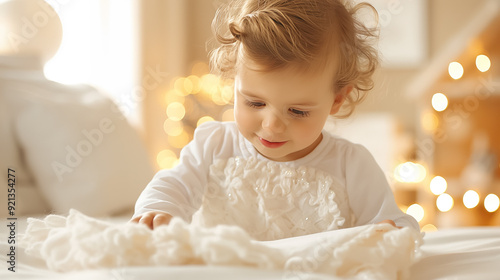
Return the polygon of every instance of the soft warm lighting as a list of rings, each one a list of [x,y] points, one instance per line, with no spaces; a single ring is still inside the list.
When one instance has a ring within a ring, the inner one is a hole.
[[[421,229],[422,232],[434,232],[438,230],[436,226],[432,224],[428,224],[424,225]]]
[[[44,74],[47,79],[58,82],[64,84],[68,84],[89,83],[91,79],[91,75],[88,73],[92,73],[91,66],[83,63],[82,62],[81,67],[76,68],[72,68],[74,64],[79,64],[67,59],[66,61],[59,59],[57,55],[54,58],[46,63],[44,67]],[[68,71],[69,68],[73,71]]]
[[[435,112],[431,111],[427,112],[425,112],[422,116],[421,121],[421,125],[424,130],[429,133],[434,133],[438,127],[439,125],[439,120]]]
[[[208,116],[204,116],[200,118],[197,122],[197,127],[206,122],[210,121],[214,121],[214,119],[212,117]]]
[[[199,77],[194,75],[191,75],[186,78],[191,82],[192,88],[191,94],[197,94],[201,89],[201,81]]]
[[[447,108],[448,104],[448,100],[446,96],[444,94],[440,93],[435,93],[432,98],[432,100],[431,102],[434,109],[439,112],[443,111]]]
[[[183,104],[185,101],[186,100],[182,92],[177,91],[179,90],[173,89],[167,92],[165,96],[165,102],[167,105],[176,102]]]
[[[399,209],[403,212],[406,213],[408,208],[408,206],[404,205],[398,205]]]
[[[174,83],[174,88],[180,93],[185,96],[190,94],[193,93],[194,89],[193,79],[186,78],[184,77],[179,77],[181,78],[177,78]]]
[[[193,75],[201,76],[202,75],[206,73],[210,72],[210,69],[208,64],[204,62],[198,62],[194,64],[191,71]]]
[[[176,155],[173,151],[169,150],[163,150],[158,153],[157,158],[157,162],[160,168],[164,169],[168,169],[174,167],[176,164],[178,160]]]
[[[449,194],[445,193],[439,195],[436,201],[437,208],[442,212],[446,212],[452,209],[454,204],[454,200],[453,199]]]
[[[189,141],[189,136],[185,130],[183,130],[180,135],[176,136],[169,136],[168,138],[168,142],[172,147],[180,149],[184,147]]]
[[[168,118],[174,121],[179,121],[183,119],[185,115],[185,109],[184,105],[178,102],[173,102],[167,106],[167,110],[166,111]]]
[[[458,62],[451,62],[448,68],[449,74],[452,78],[456,80],[461,78],[462,77],[464,73],[464,69],[462,65]]]
[[[177,165],[179,160],[177,158],[171,157],[167,157],[169,158],[165,158],[159,163],[159,167],[162,169],[170,169],[176,166]]]
[[[218,77],[212,74],[206,74],[201,77],[201,89],[206,93],[210,95],[214,95],[217,94],[220,80]]]
[[[222,89],[221,95],[222,99],[225,103],[225,104],[229,104],[232,100],[233,98],[234,88],[231,86],[225,85]]]
[[[65,83],[82,83],[94,85],[106,92],[112,94],[118,94],[114,97],[121,98],[122,92],[135,92],[134,95],[142,90],[134,79],[138,61],[135,61],[136,47],[133,43],[136,39],[135,32],[126,32],[136,28],[134,11],[137,4],[130,1],[58,1],[44,1],[51,4],[60,16],[63,29],[63,36],[60,48],[51,61],[45,65],[44,72],[49,79]],[[53,38],[48,32],[52,29],[47,24],[46,20],[53,21],[55,14],[45,12],[45,8],[39,8],[37,12],[28,17],[23,18],[23,28],[21,34],[13,34],[16,41],[22,44],[34,44],[39,40],[49,35],[44,41],[57,41],[57,37]],[[146,87],[157,88],[165,70],[157,66],[146,67]]]
[[[463,202],[466,208],[470,209],[476,207],[479,203],[480,199],[479,195],[476,191],[470,190],[466,192],[463,197]]]
[[[424,218],[424,214],[425,214],[423,207],[418,204],[411,204],[406,211],[407,214],[412,216],[413,217],[419,222]]]
[[[438,195],[442,194],[446,191],[447,187],[447,183],[445,179],[444,178],[440,176],[437,176],[433,178],[430,183],[430,189],[433,194]]]
[[[489,194],[485,197],[484,204],[485,209],[489,212],[494,212],[498,210],[500,206],[500,200],[498,196],[494,194]]]
[[[214,92],[211,96],[212,102],[216,104],[216,105],[223,106],[228,104],[228,102],[223,99],[220,91],[217,90],[217,92]]]
[[[476,66],[480,72],[485,72],[489,70],[491,66],[491,62],[487,55],[478,55],[476,58]]]
[[[181,78],[183,79],[178,82],[183,84],[181,85],[183,90],[186,94],[191,94],[193,92],[194,86],[192,80],[187,78]]]
[[[415,183],[420,182],[424,180],[426,175],[426,168],[421,165],[417,163],[410,162],[407,162],[400,164],[395,168],[394,175],[397,181],[405,183]]]
[[[180,121],[174,121],[170,119],[166,119],[168,120],[165,120],[164,125],[163,127],[166,134],[170,136],[177,136],[181,134],[183,130],[183,123]]]
[[[161,151],[157,154],[157,161],[161,161],[163,158],[170,157],[176,157],[176,154],[171,150],[166,149]]]

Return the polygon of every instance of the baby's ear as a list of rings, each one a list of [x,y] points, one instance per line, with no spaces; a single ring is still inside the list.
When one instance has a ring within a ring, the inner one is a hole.
[[[339,111],[345,100],[347,95],[349,95],[353,89],[353,86],[351,85],[347,85],[345,86],[335,93],[335,98],[331,108],[330,115],[334,115],[335,114]]]

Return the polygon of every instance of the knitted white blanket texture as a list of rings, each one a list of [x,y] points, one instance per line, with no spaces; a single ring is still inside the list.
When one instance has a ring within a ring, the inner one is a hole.
[[[309,273],[318,273],[353,279],[407,279],[411,264],[417,259],[422,237],[420,233],[408,228],[398,229],[386,224],[372,225],[328,231],[320,233],[269,241],[257,241],[241,228],[236,226],[220,225],[209,227],[188,223],[179,218],[174,218],[169,225],[159,227],[152,230],[143,225],[131,223],[114,223],[89,217],[75,210],[71,210],[68,216],[50,215],[42,219],[29,218],[25,234],[21,236],[21,245],[28,255],[44,260],[50,270],[62,272],[90,269],[97,269],[136,266],[171,266],[195,264],[202,264],[218,266],[242,266],[266,269],[282,270],[285,276],[298,276]]]

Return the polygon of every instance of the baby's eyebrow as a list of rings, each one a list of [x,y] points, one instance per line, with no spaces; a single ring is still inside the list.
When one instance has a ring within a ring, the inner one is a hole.
[[[309,102],[305,102],[303,103],[295,103],[290,106],[294,107],[293,106],[305,107],[312,108],[320,106],[318,105],[320,104]]]
[[[308,100],[303,100],[305,101],[291,102],[289,103],[291,107],[312,108],[318,107],[322,104],[317,103],[319,102],[315,102]]]
[[[303,102],[289,103],[288,107],[298,107],[302,109],[312,109],[316,108],[320,106],[320,104],[308,101]],[[251,92],[244,90],[238,89],[237,91],[242,95],[245,97],[249,98],[253,98],[261,100],[265,100],[265,98]]]
[[[263,98],[262,97],[258,95],[251,92],[249,92],[245,90],[238,89],[238,92],[243,95],[247,97],[259,98]]]

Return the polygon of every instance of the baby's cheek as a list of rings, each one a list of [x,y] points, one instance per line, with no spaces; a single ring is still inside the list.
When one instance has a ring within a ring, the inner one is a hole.
[[[248,108],[240,105],[241,106],[235,106],[234,111],[235,120],[238,124],[239,125],[247,127],[247,128],[257,123],[258,115],[255,111]]]
[[[323,128],[324,124],[321,120],[311,119],[310,121],[301,123],[299,127],[300,131],[304,134],[310,137],[314,138],[320,134]]]
[[[244,125],[247,118],[245,118],[245,115],[242,109],[239,109],[236,105],[234,111],[234,116],[235,120],[238,125],[238,126],[243,125]]]
[[[244,108],[240,108],[240,109],[235,108],[235,114],[234,112],[235,120],[235,121],[240,132],[246,137],[254,130],[255,130],[256,122],[256,118],[255,114],[251,114],[248,110]]]
[[[316,141],[321,134],[323,127],[323,125],[321,125],[316,122],[305,122],[295,128],[295,132],[294,133],[296,138],[299,138],[299,142],[303,145],[309,145]]]

